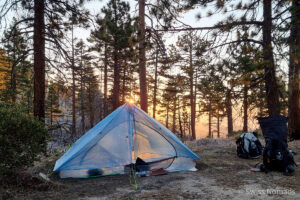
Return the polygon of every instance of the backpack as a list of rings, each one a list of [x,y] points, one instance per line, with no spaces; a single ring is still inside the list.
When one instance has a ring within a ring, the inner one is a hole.
[[[262,146],[259,140],[255,135],[257,134],[249,133],[244,133],[238,138],[236,142],[237,146],[237,153],[238,157],[247,159],[250,158],[258,158],[262,153]]]
[[[262,171],[268,172],[269,171],[278,171],[283,172],[287,175],[289,175],[293,173],[295,169],[294,167],[296,164],[294,160],[293,153],[287,149],[287,145],[285,142],[275,139],[266,139],[266,146],[263,152],[263,166],[261,166]]]
[[[273,171],[278,171],[283,172],[287,175],[291,175],[294,172],[296,164],[293,157],[293,153],[288,150],[287,137],[287,118],[283,116],[272,116],[274,117],[262,118],[258,118],[263,134],[265,138],[266,145],[263,151],[263,163],[260,167],[261,171],[266,171],[264,172]]]

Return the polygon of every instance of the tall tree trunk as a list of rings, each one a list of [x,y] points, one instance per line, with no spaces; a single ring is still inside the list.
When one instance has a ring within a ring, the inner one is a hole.
[[[289,118],[289,135],[296,139],[300,139],[300,0],[293,0],[292,5],[292,12],[291,10],[292,17],[291,22],[290,45],[290,54],[289,75],[289,114],[288,112]]]
[[[183,132],[184,136],[187,136],[187,130],[189,129],[188,122],[188,115],[186,110],[186,106],[184,102],[183,107],[182,114],[183,120],[182,118],[183,124]]]
[[[75,64],[74,60],[75,56],[74,43],[74,36],[73,21],[72,24],[72,56],[71,64],[72,74],[72,135],[75,136],[76,136],[76,99],[75,94],[76,94],[75,77]]]
[[[122,87],[122,104],[125,103],[126,99],[125,100],[126,94],[126,66],[123,66],[123,72]]]
[[[146,44],[145,35],[145,0],[140,0],[138,1],[139,5],[139,73],[140,93],[140,100],[142,111],[143,109],[146,113],[148,112],[147,93],[147,88],[146,69],[146,53],[145,42]]]
[[[190,116],[191,116],[189,113],[188,118],[188,133],[190,138],[192,138],[191,129],[191,121]]]
[[[88,103],[89,107],[89,111],[90,117],[89,116],[90,120],[90,126],[91,128],[95,125],[93,125],[94,120],[94,116],[93,103],[94,102],[92,98],[91,90],[91,86],[92,87],[90,83],[89,82],[88,89],[88,95],[89,105]]]
[[[155,66],[154,82],[153,100],[153,117],[155,120],[156,115],[156,111],[157,97],[157,89],[158,73],[158,48],[156,51]]]
[[[258,117],[264,117],[265,115],[266,110],[265,103],[264,99],[260,96],[259,99],[259,110]],[[260,94],[264,94],[265,91],[264,84],[260,84],[258,85],[259,89],[258,87],[258,91]]]
[[[185,138],[186,135],[188,126],[187,125],[187,117],[185,112],[184,109],[182,113],[183,119],[182,118],[183,124],[183,134]]]
[[[98,110],[99,114],[99,120],[98,119],[96,120],[100,121],[104,118],[104,109],[103,94],[103,87],[102,89],[103,85],[102,87],[103,83],[103,71],[100,67],[100,73],[99,78],[100,76],[99,87],[100,89],[99,90],[100,94],[99,92],[99,112]]]
[[[248,88],[245,84],[243,90],[243,131],[246,132],[248,131]]]
[[[276,80],[275,67],[273,55],[272,42],[272,0],[263,0],[263,13],[264,17],[263,28],[263,51],[264,63],[265,79],[266,95],[267,101],[268,113],[270,116],[275,115],[279,115],[280,113],[280,107],[279,98],[278,85]]]
[[[104,105],[103,103],[104,107],[104,117],[106,117],[108,113],[107,95],[108,87],[108,64],[107,59],[108,61],[107,48],[107,43],[105,43],[104,48]]]
[[[16,102],[16,95],[17,89],[15,88],[17,88],[16,84],[17,86],[16,79],[16,72],[17,74],[16,69],[17,65],[16,58],[16,50],[17,52],[15,41],[13,41],[13,57],[14,63],[12,64],[11,75],[11,100],[12,102]]]
[[[183,130],[181,117],[180,110],[181,105],[180,104],[180,98],[178,98],[178,119],[180,131],[180,135],[182,139],[183,137],[183,133],[184,131]]]
[[[217,137],[220,138],[220,114],[218,109],[217,114]]]
[[[115,48],[114,53],[114,77],[113,94],[113,109],[114,109],[118,108],[120,104],[119,100],[120,80],[120,76],[119,65],[118,52]]]
[[[81,98],[80,101],[81,117],[81,122],[82,134],[85,133],[85,113],[84,98],[85,98],[84,95],[84,86],[85,88],[84,79],[83,71],[82,67],[84,66],[81,66],[81,75],[80,90],[81,96],[80,94]]]
[[[45,4],[45,0],[34,0],[34,38],[33,36],[34,42],[34,97],[34,116],[38,118],[39,120],[44,121],[45,117],[45,21],[44,16]]]
[[[172,125],[172,132],[175,133],[176,131],[176,114],[177,106],[176,108],[177,102],[176,104],[177,101],[176,94],[174,95],[173,106],[173,114],[172,118],[173,116],[172,122],[173,120]]]
[[[195,116],[196,118],[195,111],[194,94],[194,75],[193,62],[193,58],[192,49],[193,51],[192,41],[190,41],[189,48],[189,66],[189,72],[190,90],[190,97],[191,115],[191,127],[192,139],[194,140],[196,139],[195,122]]]
[[[166,123],[166,128],[169,128],[169,104],[167,104],[167,110]]]
[[[54,124],[53,123],[53,108],[52,110],[53,103],[53,99],[51,95],[50,100],[50,125]]]
[[[232,109],[231,94],[231,90],[227,90],[226,95],[226,107],[227,121],[228,135],[233,132],[233,124]]]
[[[209,120],[208,125],[208,134],[209,138],[212,138],[213,137],[212,132],[212,114],[211,103],[211,99],[209,102],[209,109],[208,113],[209,111],[208,115],[208,119],[209,117],[208,122]]]
[[[195,71],[194,86],[194,103],[193,107],[194,105],[195,115],[195,119],[196,117],[197,109],[196,104],[197,106],[197,90],[198,82],[197,84],[198,78],[198,72],[197,67]]]

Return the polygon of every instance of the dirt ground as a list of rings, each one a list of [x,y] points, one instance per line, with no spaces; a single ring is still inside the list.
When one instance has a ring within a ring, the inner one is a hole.
[[[131,199],[214,199],[300,199],[300,165],[293,176],[285,176],[281,173],[275,172],[271,172],[267,174],[260,172],[251,172],[250,169],[257,163],[262,161],[261,159],[249,160],[241,159],[236,156],[235,145],[233,140],[203,140],[198,142],[188,143],[189,147],[203,159],[197,162],[198,171],[194,172],[189,172],[183,171],[160,176],[141,177],[137,178],[138,190],[130,184],[130,179],[128,175],[121,175],[84,179],[59,179],[57,175],[50,175],[51,183],[48,187],[38,187],[34,189],[14,188],[7,186],[0,186],[0,196],[4,199],[75,199],[79,200]],[[295,141],[288,144],[291,149],[298,154],[295,157],[296,162],[300,164],[300,141]],[[45,173],[53,167],[54,162],[50,160],[44,168],[35,168],[35,173],[38,173],[38,169]]]

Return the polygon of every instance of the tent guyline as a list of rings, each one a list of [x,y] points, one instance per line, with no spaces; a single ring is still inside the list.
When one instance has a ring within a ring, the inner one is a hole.
[[[128,167],[133,164],[137,165],[141,163],[149,165],[149,170],[160,169],[164,169],[170,172],[184,170],[196,171],[194,159],[201,159],[181,142],[173,133],[143,111],[132,104],[125,104],[118,108],[77,140],[74,144],[55,164],[54,171],[59,173],[62,178],[72,177],[75,178],[80,178],[104,175],[128,173]]]

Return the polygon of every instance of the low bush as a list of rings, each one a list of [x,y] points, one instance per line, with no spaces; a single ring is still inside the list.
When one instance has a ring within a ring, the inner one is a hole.
[[[27,113],[21,106],[14,104],[0,103],[0,176],[4,175],[17,169],[27,167],[33,164],[34,161],[37,160],[37,155],[42,152],[45,152],[46,148],[46,141],[48,136],[48,132],[45,128],[45,124],[37,120],[31,115]]]

